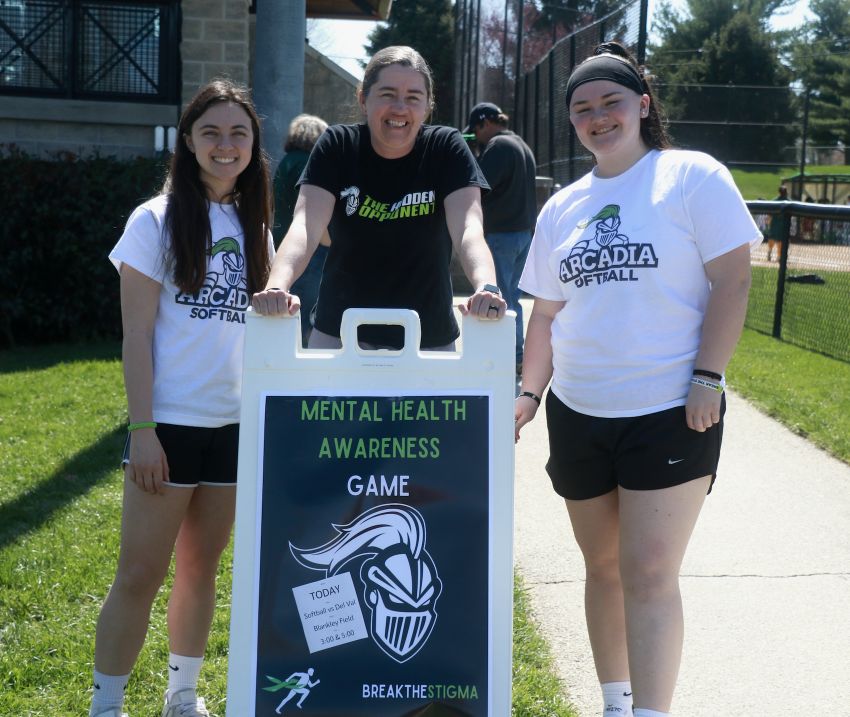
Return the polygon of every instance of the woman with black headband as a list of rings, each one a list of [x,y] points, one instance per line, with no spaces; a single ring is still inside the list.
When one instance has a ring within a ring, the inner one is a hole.
[[[541,211],[520,287],[536,298],[527,333],[521,393],[516,403],[516,432],[534,417],[547,384],[552,384],[545,402],[551,453],[546,467],[556,492],[565,498],[573,530],[586,564],[586,614],[591,645],[604,699],[603,715],[654,717],[669,714],[681,656],[684,623],[677,575],[703,501],[715,480],[723,426],[725,371],[742,330],[750,281],[750,248],[762,239],[727,169],[706,154],[671,149],[652,90],[633,59],[618,43],[605,43],[573,72],[565,89],[569,118],[581,143],[595,156],[595,169],[551,198]]]

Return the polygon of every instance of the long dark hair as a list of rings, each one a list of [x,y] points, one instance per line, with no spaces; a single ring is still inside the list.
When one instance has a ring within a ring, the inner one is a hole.
[[[666,119],[663,109],[656,97],[651,85],[652,77],[646,73],[646,68],[638,64],[636,58],[622,45],[617,41],[603,42],[595,48],[592,57],[604,54],[614,55],[627,61],[635,68],[642,79],[643,92],[649,96],[650,102],[647,117],[641,118],[640,125],[641,137],[645,144],[651,148],[662,150],[672,147],[672,143],[666,128]]]
[[[233,103],[243,108],[250,118],[253,132],[253,143],[250,163],[238,177],[231,195],[244,233],[247,265],[247,291],[251,293],[261,290],[267,281],[270,268],[267,234],[271,216],[269,162],[261,148],[259,119],[247,89],[225,79],[215,79],[201,87],[184,110],[177,129],[178,137],[162,192],[169,195],[165,221],[171,237],[168,265],[176,285],[184,292],[198,293],[206,277],[208,256],[211,248],[211,229],[209,219],[209,202],[205,188],[200,178],[200,168],[194,153],[189,150],[185,141],[196,121],[213,105],[219,103]]]

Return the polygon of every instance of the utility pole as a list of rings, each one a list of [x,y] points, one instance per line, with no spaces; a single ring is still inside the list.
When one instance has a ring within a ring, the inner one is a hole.
[[[800,167],[799,175],[800,175],[799,189],[796,196],[792,197],[795,201],[803,201],[803,196],[804,178],[806,163],[807,139],[809,114],[810,100],[810,90],[807,86],[805,93],[801,148]]]
[[[302,112],[305,57],[306,25],[306,0],[256,0],[255,60],[254,65],[254,100],[263,124],[263,147],[271,158],[273,172],[283,153],[282,146],[291,120]]]
[[[518,128],[520,100],[520,82],[522,71],[523,33],[524,0],[518,0],[517,33],[517,52],[515,68],[514,112],[513,117],[514,125],[514,129]]]
[[[508,33],[508,10],[510,0],[505,0],[504,20],[503,29],[502,64],[501,83],[501,94],[500,107],[506,107],[506,81],[507,55]]]

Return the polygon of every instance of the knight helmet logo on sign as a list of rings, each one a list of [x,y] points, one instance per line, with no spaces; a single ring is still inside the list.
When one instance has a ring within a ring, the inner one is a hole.
[[[314,548],[302,549],[289,544],[292,555],[304,567],[323,572],[327,578],[342,573],[353,561],[362,560],[359,573],[364,587],[363,595],[371,613],[369,632],[376,645],[398,663],[406,662],[424,647],[437,621],[436,603],[442,591],[442,584],[432,557],[426,549],[426,523],[418,510],[404,504],[386,504],[366,511],[346,525],[332,525],[338,534],[328,542]]]

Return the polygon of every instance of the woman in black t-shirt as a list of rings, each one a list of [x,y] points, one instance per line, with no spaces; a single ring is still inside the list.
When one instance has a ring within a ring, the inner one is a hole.
[[[333,241],[323,274],[311,347],[327,348],[340,345],[340,324],[343,311],[349,307],[408,308],[418,312],[422,329],[422,348],[450,348],[459,333],[452,309],[452,290],[449,265],[453,246],[475,291],[459,309],[484,319],[499,319],[507,308],[495,284],[495,268],[484,239],[480,197],[487,184],[465,142],[455,129],[423,124],[433,106],[433,83],[430,70],[422,57],[410,47],[388,47],[377,53],[368,64],[357,98],[367,120],[364,124],[331,126],[318,141],[301,178],[294,218],[274,263],[266,289],[254,295],[253,308],[261,314],[296,314],[301,301],[288,291],[307,264],[326,228]],[[366,326],[360,331],[360,343],[373,347],[399,347],[396,338],[386,327]]]

